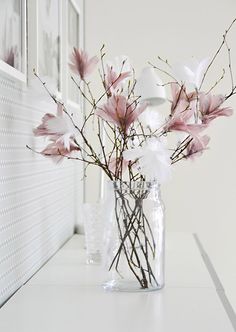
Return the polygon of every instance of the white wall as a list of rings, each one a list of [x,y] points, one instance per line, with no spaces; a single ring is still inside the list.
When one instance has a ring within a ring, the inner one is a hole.
[[[212,56],[220,43],[224,31],[236,15],[236,2],[232,0],[217,1],[213,0],[191,0],[167,1],[153,0],[138,1],[132,0],[86,0],[85,18],[86,24],[86,49],[92,55],[98,52],[102,44],[105,43],[108,57],[124,54],[129,56],[132,60],[137,72],[149,61],[157,63],[157,55],[168,58],[170,62],[187,59],[192,56],[200,57]],[[179,231],[196,232],[199,236],[209,254],[226,289],[227,294],[236,308],[236,262],[235,258],[236,246],[235,238],[236,230],[235,202],[236,196],[236,151],[235,147],[236,135],[235,129],[236,123],[236,114],[234,117],[216,120],[207,133],[211,135],[210,150],[195,162],[184,162],[174,167],[173,180],[162,188],[163,196],[166,207],[166,214],[167,230],[172,231]],[[95,190],[99,182],[99,172],[93,170],[88,173],[86,195],[87,201],[96,201],[99,193]],[[232,32],[231,41],[233,60],[236,54],[236,25]],[[217,72],[212,72],[210,76],[215,80],[221,73],[221,68],[227,59],[219,59]],[[230,82],[227,78],[225,83],[219,86],[217,92],[227,93],[227,86]],[[236,98],[230,101],[236,112]],[[236,61],[232,61],[235,65],[233,69],[236,82]],[[164,113],[165,107],[158,109]]]
[[[55,165],[50,159],[34,153],[26,148],[26,144],[39,151],[45,146],[45,140],[33,136],[32,129],[40,124],[42,116],[47,112],[56,113],[56,106],[50,98],[46,99],[46,93],[41,86],[42,91],[29,89],[27,82],[22,82],[3,72],[0,67],[0,74],[0,306],[42,266],[60,247],[73,234],[80,210],[79,206],[83,199],[83,185],[81,181],[83,166],[75,162],[66,160],[61,165]],[[63,20],[62,27],[63,34],[62,39],[62,50],[63,54],[61,63],[63,84],[61,92],[63,99],[70,107],[74,106],[73,112],[81,112],[77,105],[73,105],[67,101],[67,71],[68,65],[66,40],[67,36],[65,10],[61,12]],[[28,77],[32,76],[32,68],[37,68],[37,51],[35,38],[37,16],[30,16],[28,36],[28,55],[31,59],[28,63]],[[75,0],[81,11],[81,28],[83,28],[83,0]],[[67,1],[61,0],[61,4],[65,5]],[[30,5],[36,5],[35,0]]]
[[[30,278],[45,261],[73,234],[75,219],[74,193],[75,189],[74,178],[74,167],[73,163],[56,166],[50,160],[34,154],[26,148],[26,144],[39,149],[43,146],[42,142],[36,143],[32,133],[32,128],[40,122],[44,110],[40,108],[40,104],[36,104],[23,88],[6,78],[1,73],[0,78],[0,121],[1,125],[0,132],[1,141],[0,150],[1,159],[0,164],[0,304],[4,302],[14,291]]]

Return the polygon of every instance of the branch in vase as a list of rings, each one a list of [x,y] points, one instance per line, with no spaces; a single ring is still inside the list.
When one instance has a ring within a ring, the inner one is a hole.
[[[200,90],[203,84],[207,74],[212,65],[219,54],[225,43],[226,37],[234,24],[236,22],[236,18],[235,18],[226,30],[223,36],[223,39],[219,47],[212,58],[212,59],[207,67],[207,68],[203,76],[202,80],[200,84],[199,89]]]

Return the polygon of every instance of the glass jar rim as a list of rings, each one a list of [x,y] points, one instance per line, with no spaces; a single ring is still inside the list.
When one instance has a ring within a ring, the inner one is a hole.
[[[108,180],[107,182],[109,186],[110,187],[111,187],[115,190],[121,189],[132,190],[154,189],[154,188],[158,190],[160,189],[160,184],[157,180],[149,181],[122,181],[118,180],[116,181]]]

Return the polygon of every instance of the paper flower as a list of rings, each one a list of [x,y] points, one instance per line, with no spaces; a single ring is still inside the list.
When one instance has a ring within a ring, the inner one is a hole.
[[[146,127],[150,129],[152,131],[154,131],[160,128],[163,123],[163,120],[159,112],[155,109],[148,107],[139,117],[140,122]]]
[[[194,113],[193,109],[185,109],[185,104],[183,101],[183,111],[174,113],[167,122],[165,126],[164,125],[164,129],[166,132],[171,131],[176,131],[185,132],[189,134],[194,137],[207,127],[207,125],[205,124],[195,124],[189,123],[190,119],[193,117]],[[180,107],[181,105],[182,101],[181,103],[180,101]]]
[[[63,144],[65,149],[69,150],[71,145],[71,139],[74,139],[76,132],[75,128],[72,123],[69,117],[64,115],[63,109],[63,105],[59,104],[58,102],[57,109],[57,115],[56,115],[49,113],[45,114],[43,118],[42,117],[42,122],[38,127],[33,130],[35,136],[44,136],[55,142],[60,142],[60,144]]]
[[[202,123],[207,124],[209,123],[216,118],[222,116],[231,116],[233,113],[233,109],[230,107],[224,107],[222,108],[221,106],[225,99],[223,95],[213,95],[209,94],[201,93],[199,97],[199,105],[200,111],[202,115]]]
[[[107,62],[106,66],[105,79],[105,85],[106,89],[108,89],[112,91],[119,87],[131,76],[132,72],[132,68],[131,66],[128,58],[124,56],[120,57],[116,57],[113,62]]]
[[[85,51],[74,48],[72,55],[70,57],[71,63],[69,63],[69,67],[70,67],[72,71],[79,75],[82,80],[84,80],[88,75],[92,73],[96,66],[98,62],[99,61],[97,57],[95,56],[89,59],[88,55]]]
[[[188,93],[186,92],[186,88],[183,84],[181,87],[178,83],[171,83],[171,92],[172,96],[171,109],[171,114],[182,112],[186,109],[190,109],[195,110],[196,108],[196,102],[197,95],[195,91]]]
[[[107,67],[105,82],[105,85],[106,89],[110,89],[111,90],[116,89],[120,84],[122,82],[127,78],[130,76],[130,72],[124,72],[118,73],[114,71],[112,67]]]
[[[169,166],[171,166],[169,153],[162,142],[155,138],[150,138],[145,142],[144,146],[124,151],[123,156],[126,160],[135,162],[136,167],[141,174],[149,181],[156,180],[160,183],[162,183],[167,180],[170,176],[171,171]]]
[[[96,111],[96,114],[102,118],[106,121],[110,122],[118,126],[123,132],[127,132],[127,131],[130,126],[146,108],[147,105],[145,103],[141,104],[128,99],[122,95],[112,95],[107,101],[107,102]]]
[[[176,131],[185,132],[189,134],[194,137],[208,126],[205,124],[194,123],[194,117],[196,110],[196,93],[192,92],[187,94],[184,86],[179,87],[178,84],[173,83],[171,87],[172,93],[172,99],[171,113],[170,117],[164,127],[165,132],[172,131]]]
[[[176,64],[173,68],[174,76],[184,84],[189,84],[194,88],[199,89],[202,82],[202,80],[210,61],[209,58],[205,58],[200,61],[194,58],[192,58],[192,59],[186,62],[186,64],[180,63]]]
[[[190,143],[187,148],[187,154],[186,158],[193,159],[198,156],[200,156],[206,148],[210,140],[210,137],[206,135],[205,135],[201,137],[197,137],[193,139]]]
[[[70,140],[68,145],[69,146],[65,147],[64,142],[59,139],[57,140],[52,142],[47,145],[40,153],[45,156],[51,157],[52,158],[54,162],[58,163],[62,161],[65,158],[63,157],[68,157],[72,156],[73,152],[75,151],[79,151],[81,150],[79,147],[74,141]]]

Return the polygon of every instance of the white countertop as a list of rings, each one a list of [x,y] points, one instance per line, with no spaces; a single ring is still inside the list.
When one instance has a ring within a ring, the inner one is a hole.
[[[97,332],[157,332],[168,332],[172,331],[183,332],[235,332],[232,323],[233,318],[222,299],[225,294],[217,283],[217,291],[215,282],[209,273],[198,246],[192,234],[174,233],[167,234],[166,255],[166,287],[159,291],[140,293],[109,292],[102,289],[101,284],[104,279],[103,272],[99,266],[85,264],[86,258],[82,236],[76,235],[64,245],[50,261],[0,309],[0,331],[5,332]]]

